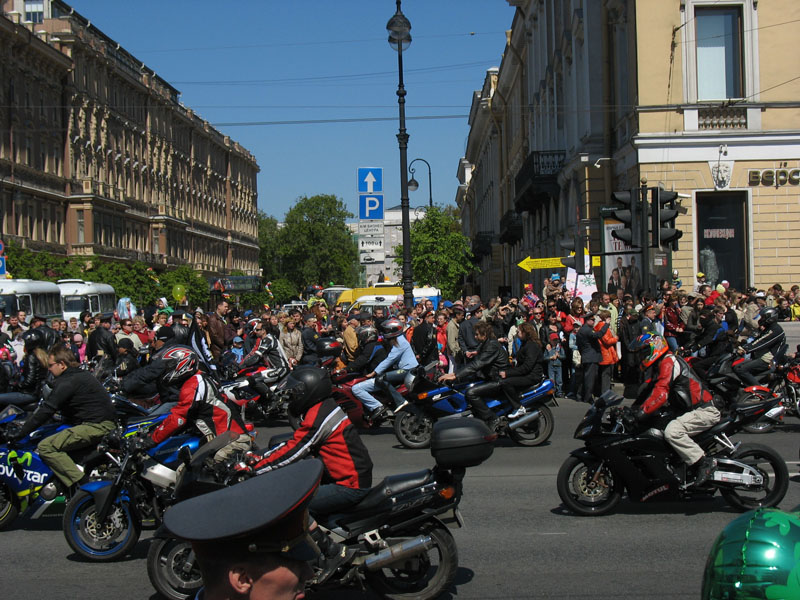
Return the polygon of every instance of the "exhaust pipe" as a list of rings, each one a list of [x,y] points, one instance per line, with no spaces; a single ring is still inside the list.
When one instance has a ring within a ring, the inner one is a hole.
[[[540,412],[538,409],[534,411],[523,416],[516,420],[509,423],[508,426],[512,430],[531,422],[540,418]]]
[[[377,553],[365,557],[363,561],[364,566],[370,571],[376,571],[400,561],[426,551],[434,545],[431,536],[419,536],[415,538],[386,548]]]

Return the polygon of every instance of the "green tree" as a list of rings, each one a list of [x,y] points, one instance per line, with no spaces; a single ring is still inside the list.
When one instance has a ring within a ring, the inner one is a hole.
[[[318,195],[311,197],[301,197],[286,214],[284,227],[279,230],[278,241],[282,276],[290,280],[296,289],[302,289],[308,284],[325,282],[333,280],[352,287],[358,280],[358,251],[357,246],[346,224],[346,219],[354,217],[346,209],[344,203],[334,195]]]
[[[265,280],[270,280],[277,279],[280,275],[281,256],[279,250],[279,232],[277,219],[258,210],[258,241],[260,249],[259,254],[259,265],[262,270],[262,275]]]
[[[17,279],[30,279],[50,281],[66,278],[81,278],[85,264],[84,260],[45,252],[35,252],[11,241],[6,244],[4,253],[7,257],[6,266],[7,272]]]
[[[470,240],[462,234],[459,221],[453,212],[435,206],[427,209],[425,217],[413,223],[410,232],[413,276],[415,280],[421,284],[430,285],[440,288],[445,298],[455,298],[461,296],[463,278],[474,270],[474,266],[470,260],[472,256]],[[395,261],[400,272],[402,266],[402,246],[397,247]]]
[[[299,296],[297,289],[292,282],[285,278],[280,278],[271,282],[270,289],[272,291],[274,299],[274,304],[279,305],[287,303],[292,299],[290,298]]]
[[[92,268],[84,273],[84,277],[93,281],[105,283],[111,285],[119,298],[130,297],[133,303],[138,307],[143,307],[154,302],[156,298],[164,295],[161,288],[154,278],[156,276],[142,263],[129,264],[118,262],[95,261]]]
[[[172,307],[178,304],[174,297],[174,289],[176,285],[180,285],[184,286],[186,294],[186,303],[192,308],[204,305],[208,300],[210,296],[209,282],[199,273],[187,265],[183,265],[173,270],[160,274],[159,275],[161,295],[165,296]]]

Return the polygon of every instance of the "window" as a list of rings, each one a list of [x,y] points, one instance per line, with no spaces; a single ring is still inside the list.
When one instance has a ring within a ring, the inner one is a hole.
[[[716,100],[732,98],[741,98],[745,96],[743,67],[742,20],[740,8],[697,7],[695,11],[696,35],[697,84],[698,100]]]
[[[85,210],[81,209],[76,210],[77,220],[77,243],[84,243],[85,239],[84,228],[84,211]]]
[[[44,18],[44,1],[35,1],[25,0],[25,20],[34,23],[42,23]]]

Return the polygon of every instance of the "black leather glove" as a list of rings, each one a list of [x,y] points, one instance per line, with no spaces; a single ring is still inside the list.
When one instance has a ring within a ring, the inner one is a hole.
[[[627,432],[636,428],[638,422],[637,415],[637,411],[635,411],[629,407],[624,407],[622,414],[622,422]]]
[[[134,452],[145,452],[157,445],[149,435],[137,435],[133,440],[133,442],[130,449]]]

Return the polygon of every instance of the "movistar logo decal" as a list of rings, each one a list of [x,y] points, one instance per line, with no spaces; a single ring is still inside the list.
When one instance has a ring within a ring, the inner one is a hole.
[[[12,458],[16,458],[19,463],[25,466],[30,466],[32,462],[32,452],[25,452],[20,456],[17,452],[13,450],[7,454],[6,459],[6,464],[11,464]]]

